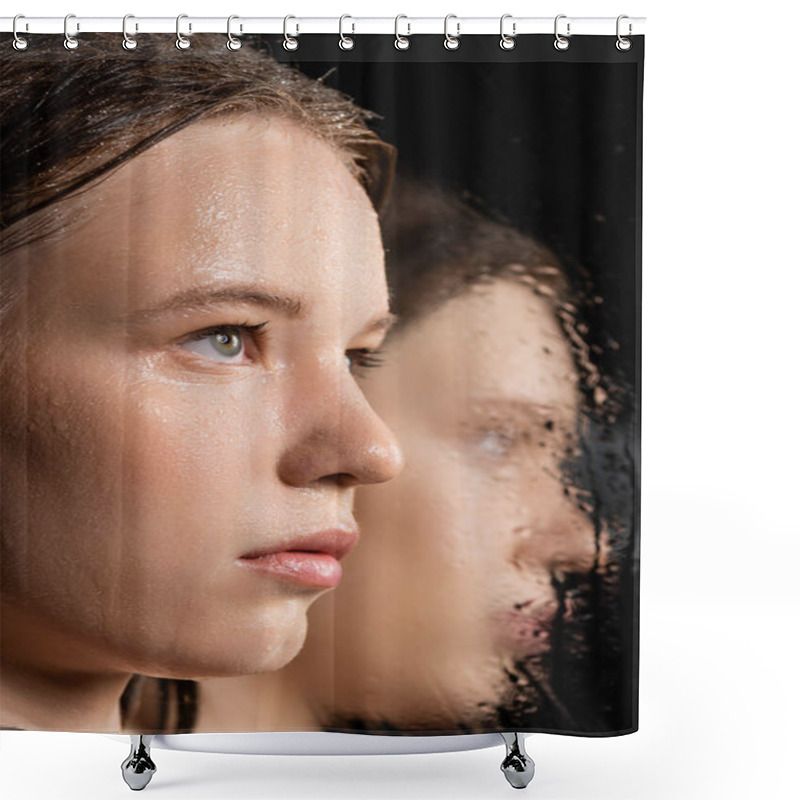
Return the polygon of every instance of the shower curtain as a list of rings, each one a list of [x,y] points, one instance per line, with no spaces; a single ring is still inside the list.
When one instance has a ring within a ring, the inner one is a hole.
[[[167,34],[140,34],[135,47],[121,46],[118,33],[80,34],[66,49],[59,35],[30,36],[26,49],[2,48],[2,472],[3,728],[134,733],[317,731],[412,736],[518,731],[599,736],[637,730],[643,36],[623,48],[615,35],[512,35],[459,35],[452,19],[446,35],[368,34],[297,34],[289,20],[286,34],[241,34],[241,46],[221,33],[192,33],[185,48]],[[44,692],[44,674],[64,677],[64,691]],[[251,58],[251,72],[227,71],[222,62]]]

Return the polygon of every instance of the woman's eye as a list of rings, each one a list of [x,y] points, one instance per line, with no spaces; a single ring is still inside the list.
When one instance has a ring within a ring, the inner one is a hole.
[[[506,454],[513,448],[515,441],[515,437],[507,432],[496,429],[490,429],[481,433],[478,440],[478,445],[480,450],[488,455],[495,456],[501,456]]]
[[[345,358],[347,362],[348,368],[351,373],[357,374],[359,370],[373,368],[380,366],[384,362],[381,356],[383,351],[379,349],[371,350],[367,348],[359,348],[346,351]]]
[[[245,333],[252,333],[263,328],[266,323],[258,325],[231,325],[221,326],[198,333],[190,340],[183,343],[183,347],[205,358],[221,363],[246,363],[247,359],[245,351]]]
[[[493,457],[505,457],[518,448],[529,447],[533,439],[533,432],[525,428],[509,427],[495,427],[493,428],[485,428],[478,433],[477,440],[478,449],[484,454]]]

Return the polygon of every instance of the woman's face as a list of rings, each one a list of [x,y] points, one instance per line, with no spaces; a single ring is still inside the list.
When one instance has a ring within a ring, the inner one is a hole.
[[[469,289],[405,330],[386,347],[385,364],[368,378],[366,392],[374,406],[398,436],[407,462],[403,473],[389,484],[358,490],[355,511],[363,532],[360,548],[348,558],[346,575],[336,594],[312,609],[309,648],[326,635],[335,654],[335,678],[330,694],[337,719],[359,718],[373,724],[386,720],[396,727],[451,729],[459,724],[480,725],[511,687],[504,670],[517,660],[547,652],[549,626],[558,607],[552,577],[562,572],[590,570],[595,556],[593,526],[565,491],[562,464],[569,447],[575,445],[578,420],[578,378],[567,343],[549,306],[522,284],[502,279]]]
[[[4,259],[4,270],[13,271],[18,297],[3,325],[2,426],[2,579],[4,624],[14,660],[82,672],[114,669],[175,677],[226,675],[277,669],[294,656],[304,640],[308,605],[339,581],[337,558],[286,554],[288,550],[348,549],[357,533],[352,514],[354,486],[392,479],[403,462],[396,441],[362,395],[363,352],[380,346],[389,319],[379,226],[370,202],[335,150],[287,121],[253,116],[193,124],[131,160],[94,188],[68,201],[91,208],[89,219],[56,240],[33,245]],[[246,559],[258,551],[285,552],[279,557]],[[326,530],[323,543],[298,540]]]

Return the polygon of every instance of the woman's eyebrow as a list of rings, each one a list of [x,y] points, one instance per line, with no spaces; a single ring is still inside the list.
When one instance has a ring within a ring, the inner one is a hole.
[[[146,322],[172,311],[187,311],[208,310],[220,304],[231,303],[247,304],[280,312],[290,317],[299,317],[306,311],[306,305],[298,298],[266,292],[247,287],[227,287],[219,289],[194,288],[174,294],[154,306],[131,312],[123,317],[126,322],[134,324]]]
[[[234,303],[247,304],[280,312],[291,318],[302,317],[307,310],[307,306],[300,298],[260,291],[250,286],[213,289],[193,288],[173,295],[153,306],[128,313],[124,318],[125,322],[135,325],[151,321],[167,313],[177,311],[197,311],[208,310],[225,303]],[[373,319],[364,326],[362,333],[367,334],[374,332],[387,331],[397,323],[399,317],[391,312],[386,312]]]
[[[564,423],[569,410],[562,406],[539,402],[531,398],[494,396],[474,398],[469,404],[470,408],[480,414],[496,414],[502,419],[507,419],[535,424],[558,422]]]
[[[364,327],[363,332],[365,334],[382,331],[385,332],[392,328],[399,321],[399,316],[391,312],[388,312],[375,318]]]

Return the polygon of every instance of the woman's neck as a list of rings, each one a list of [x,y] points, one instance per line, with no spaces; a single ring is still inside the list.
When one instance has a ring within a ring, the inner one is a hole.
[[[2,678],[2,691],[0,695],[0,725],[28,730],[119,733],[122,727],[119,700],[130,676],[124,675],[107,676],[36,673],[29,668],[21,669],[18,664],[10,665],[4,662],[0,667]]]
[[[330,598],[324,595],[309,609],[307,637],[303,647],[297,656],[283,668],[276,671],[234,678],[213,679],[201,681],[199,687],[197,732],[292,731],[319,731],[324,726],[333,698],[334,654],[334,605]]]
[[[0,606],[3,658],[0,662],[0,726],[44,731],[119,732],[121,727],[120,698],[131,675],[124,672],[99,668],[100,659],[85,646],[72,641],[65,634],[31,615],[15,604],[4,602]]]
[[[311,702],[285,668],[278,671],[232,678],[207,679],[199,683],[198,716],[194,732],[235,732],[306,731],[319,729],[319,723]]]

